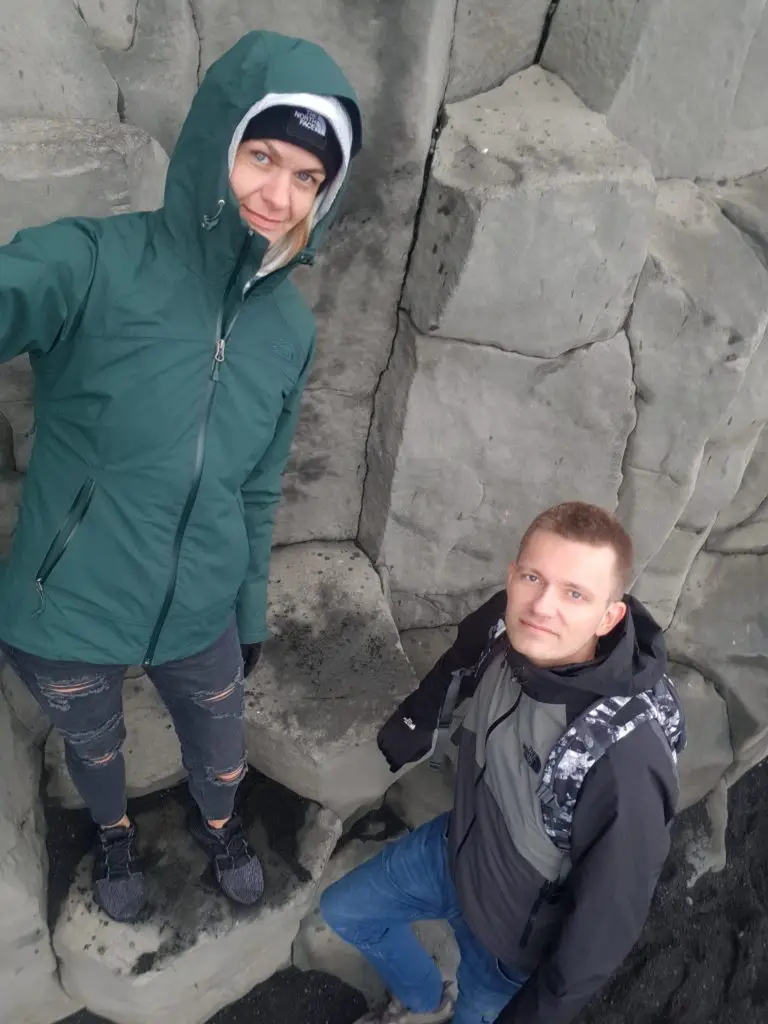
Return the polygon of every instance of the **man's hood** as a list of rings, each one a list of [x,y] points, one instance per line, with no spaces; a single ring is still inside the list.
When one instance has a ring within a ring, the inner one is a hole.
[[[288,103],[310,107],[327,116],[337,134],[345,160],[339,173],[319,195],[309,249],[315,251],[322,234],[338,208],[351,158],[359,151],[362,140],[361,116],[355,92],[338,66],[322,48],[312,43],[267,32],[250,32],[210,67],[195,97],[171,159],[165,188],[164,221],[190,263],[221,274],[229,272],[248,234],[229,186],[230,165],[249,119],[270,105]],[[254,261],[259,261],[268,244],[259,237],[254,240]]]
[[[645,607],[634,597],[626,596],[627,614],[614,630],[600,641],[597,658],[592,662],[550,669],[536,667],[525,657],[510,647],[507,658],[515,668],[523,670],[524,689],[535,699],[545,703],[580,703],[573,698],[583,695],[585,705],[602,696],[630,696],[652,688],[666,671],[667,657],[662,631]]]

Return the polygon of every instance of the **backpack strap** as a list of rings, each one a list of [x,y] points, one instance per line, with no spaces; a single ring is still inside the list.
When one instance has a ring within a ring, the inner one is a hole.
[[[439,714],[436,740],[429,764],[431,769],[438,772],[442,770],[445,755],[450,736],[450,730],[461,687],[465,679],[474,678],[479,680],[496,648],[498,639],[505,633],[505,624],[503,619],[499,619],[490,630],[487,643],[477,662],[469,668],[462,668],[454,671]]]
[[[556,847],[566,854],[570,853],[573,816],[580,792],[587,775],[608,749],[646,722],[653,721],[658,723],[675,762],[685,745],[685,731],[683,711],[674,684],[665,675],[651,690],[632,696],[611,696],[597,701],[576,718],[553,747],[544,768],[538,790],[545,830]]]

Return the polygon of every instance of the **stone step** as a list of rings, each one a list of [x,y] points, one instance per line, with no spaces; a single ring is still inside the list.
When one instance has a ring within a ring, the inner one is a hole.
[[[6,1024],[49,1024],[77,1010],[78,1003],[69,999],[58,984],[55,959],[51,947],[46,914],[46,896],[48,865],[43,817],[38,798],[41,761],[39,750],[31,745],[26,734],[18,728],[13,715],[4,698],[0,695],[0,905],[2,912],[0,939],[0,1018]]]
[[[189,801],[183,786],[162,797],[153,808],[135,813],[141,850],[148,863],[147,879],[150,905],[148,919],[132,925],[113,922],[94,905],[90,889],[91,855],[82,860],[57,920],[53,946],[60,962],[61,980],[68,993],[94,1013],[118,1024],[143,1024],[167,1020],[177,1024],[202,1024],[221,1008],[237,1000],[290,962],[291,947],[301,921],[312,905],[318,882],[341,833],[341,822],[334,813],[298,797],[266,778],[252,772],[241,787],[242,813],[248,837],[263,863],[266,883],[265,899],[253,909],[234,905],[209,884],[206,858],[186,831],[185,822]]]
[[[376,746],[376,733],[393,709],[416,685],[416,679],[403,650],[376,571],[363,553],[353,543],[327,544],[307,543],[275,550],[271,568],[269,621],[274,637],[266,643],[260,665],[247,681],[245,718],[249,762],[295,792],[331,808],[344,819],[379,800],[394,779]]]

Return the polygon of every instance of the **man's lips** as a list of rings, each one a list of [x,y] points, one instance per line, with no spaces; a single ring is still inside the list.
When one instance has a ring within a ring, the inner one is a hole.
[[[554,636],[558,636],[554,631],[542,626],[540,626],[527,620],[519,619],[520,623],[526,628],[538,633],[546,634]]]

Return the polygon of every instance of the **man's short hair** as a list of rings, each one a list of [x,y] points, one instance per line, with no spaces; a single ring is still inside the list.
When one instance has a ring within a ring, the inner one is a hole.
[[[632,581],[634,568],[634,545],[629,535],[617,518],[602,507],[579,501],[569,501],[549,508],[538,514],[527,529],[521,541],[518,554],[519,559],[527,543],[536,531],[545,531],[567,539],[599,547],[608,546],[613,549],[616,559],[617,588],[616,599],[620,598],[628,589]]]

